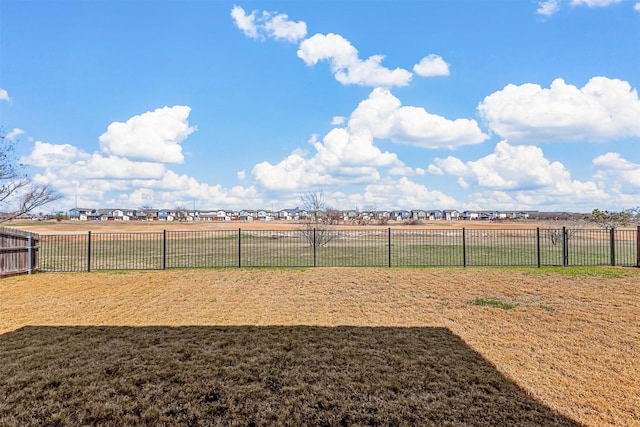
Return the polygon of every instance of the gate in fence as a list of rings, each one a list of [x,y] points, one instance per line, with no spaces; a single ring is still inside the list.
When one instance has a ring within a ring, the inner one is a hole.
[[[136,233],[89,233],[80,235],[40,235],[40,270],[45,271],[74,271],[238,267],[375,267],[448,266],[457,267],[480,266],[595,266],[599,265],[640,266],[640,226],[636,229],[571,229],[567,228],[503,229],[408,229],[302,230],[241,230],[171,231]]]
[[[4,227],[0,227],[0,277],[22,274],[30,274],[38,270],[39,252],[39,235],[32,233]]]

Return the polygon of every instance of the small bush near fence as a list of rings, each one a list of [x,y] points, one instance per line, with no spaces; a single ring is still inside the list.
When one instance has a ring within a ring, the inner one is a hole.
[[[638,230],[600,229],[486,229],[426,230],[422,229],[330,230],[331,239],[320,244],[305,230],[250,230],[171,231],[136,233],[90,233],[79,235],[40,235],[40,269],[44,271],[75,271],[187,268],[256,267],[400,267],[449,266],[456,267],[479,266],[594,266],[601,265],[640,266],[639,244],[640,226]]]

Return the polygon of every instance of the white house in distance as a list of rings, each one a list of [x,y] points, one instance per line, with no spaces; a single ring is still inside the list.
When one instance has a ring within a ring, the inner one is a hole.
[[[273,211],[266,209],[251,210],[245,209],[238,211],[224,209],[204,210],[164,209],[98,209],[75,207],[68,211],[68,219],[80,221],[98,220],[109,221],[192,221],[289,221],[299,221],[315,214],[298,208]],[[460,220],[475,221],[521,220],[530,218],[530,215],[538,211],[512,211],[466,210],[462,212],[455,210],[415,209],[411,210],[380,210],[372,211],[344,210],[340,211],[332,210],[332,215],[340,221],[346,224],[369,224],[378,221],[385,224],[390,221],[398,222],[415,221],[419,222],[440,221],[456,221]],[[324,211],[319,213],[324,216]]]

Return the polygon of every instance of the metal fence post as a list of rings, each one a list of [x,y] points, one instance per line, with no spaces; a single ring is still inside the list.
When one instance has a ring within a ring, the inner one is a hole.
[[[87,266],[87,271],[90,272],[91,270],[91,231],[88,231],[88,247]]]
[[[616,264],[615,251],[615,227],[611,227],[610,230],[610,258],[611,266],[615,266]]]
[[[537,253],[537,267],[540,268],[541,266],[541,252],[540,233],[540,229],[538,226],[536,229]]]
[[[163,270],[166,270],[166,241],[167,243],[166,234],[167,236],[166,230],[167,229],[163,230]]]
[[[388,267],[390,268],[392,267],[391,254],[391,229],[389,226],[388,231]]]
[[[241,268],[241,228],[238,228],[238,268]]]
[[[462,239],[463,259],[463,267],[466,267],[466,230],[464,226],[462,229]]]
[[[316,230],[314,227],[313,232],[313,267],[316,267],[317,265],[316,256]]]
[[[636,266],[639,267],[640,267],[640,224],[637,228],[636,235]]]
[[[567,232],[566,227],[563,226],[562,231],[563,252],[563,266],[566,267],[569,265],[568,252],[568,236]]]

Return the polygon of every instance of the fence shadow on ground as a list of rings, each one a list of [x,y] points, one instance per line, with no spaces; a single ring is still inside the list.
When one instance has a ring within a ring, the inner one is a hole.
[[[332,327],[35,327],[23,328],[0,336],[0,394],[4,401],[0,406],[0,425],[387,425],[461,425],[576,426],[580,424],[557,414],[532,398],[446,328]]]

